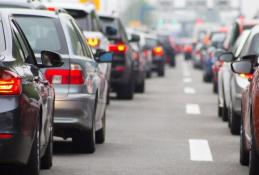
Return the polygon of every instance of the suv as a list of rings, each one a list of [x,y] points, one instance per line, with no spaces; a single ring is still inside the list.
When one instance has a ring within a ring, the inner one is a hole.
[[[54,135],[66,138],[72,137],[76,150],[83,152],[93,153],[95,150],[95,143],[103,143],[105,139],[105,117],[108,81],[102,74],[97,64],[111,61],[112,54],[99,51],[94,56],[90,48],[86,43],[84,37],[75,20],[69,15],[65,13],[42,11],[43,10],[25,11],[16,10],[14,14],[15,18],[23,30],[27,38],[38,58],[42,50],[50,50],[61,54],[64,64],[61,68],[55,69],[46,69],[44,72],[46,78],[55,88],[56,95],[55,106],[55,113],[54,122],[55,130]]]
[[[120,18],[111,15],[99,14],[103,29],[111,43],[108,50],[114,53],[114,59],[112,63],[111,80],[111,89],[116,92],[119,99],[133,99],[135,88],[135,82],[134,65],[133,54],[132,50],[130,46],[130,42],[136,42],[140,41],[136,37],[132,37],[132,41],[129,41],[124,27],[120,19]]]
[[[57,67],[62,65],[60,55],[55,53],[43,50],[41,53],[41,60],[37,61],[31,48],[24,34],[14,18],[11,11],[2,9],[0,17],[0,50],[1,54],[0,69],[0,100],[1,104],[0,111],[1,118],[0,137],[0,164],[5,165],[20,166],[10,170],[19,170],[14,173],[25,175],[39,175],[40,171],[40,167],[46,169],[50,169],[52,165],[53,133],[53,124],[54,104],[55,94],[53,88],[44,77],[40,69],[43,68]]]

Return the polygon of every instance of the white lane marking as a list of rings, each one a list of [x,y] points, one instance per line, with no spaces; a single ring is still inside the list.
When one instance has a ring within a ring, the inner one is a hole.
[[[185,87],[184,89],[184,93],[187,94],[195,94],[196,92],[194,88],[189,87]]]
[[[186,113],[190,115],[197,115],[201,114],[200,107],[198,104],[187,104],[186,107]]]
[[[190,160],[195,161],[213,161],[213,159],[210,147],[209,148],[209,144],[207,140],[195,139],[191,139],[189,140],[190,152]]]
[[[192,75],[191,74],[189,71],[183,71],[183,75],[184,77],[188,77]]]
[[[190,78],[183,78],[183,82],[186,83],[191,83],[192,81],[192,79]]]

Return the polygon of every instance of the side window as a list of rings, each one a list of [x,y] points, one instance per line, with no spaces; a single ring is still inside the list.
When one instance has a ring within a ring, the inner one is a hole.
[[[24,63],[25,61],[25,56],[23,52],[23,50],[14,31],[12,31],[12,54],[14,58],[15,58],[17,63]]]
[[[13,21],[12,23],[12,27],[16,36],[17,36],[18,41],[20,44],[23,50],[25,57],[25,62],[33,64],[36,64],[35,60],[33,60],[33,54],[34,54],[31,49],[26,39],[22,33],[21,29],[19,28],[17,24]]]
[[[84,48],[78,35],[71,21],[72,20],[66,20],[68,32],[70,37],[72,49],[74,54],[80,56],[86,56],[85,51],[84,53]]]
[[[125,30],[122,23],[120,21],[119,24],[120,27],[119,27],[121,31],[119,32],[121,32],[124,43],[127,43],[128,42],[128,38]]]
[[[73,24],[74,30],[75,30],[80,41],[87,57],[89,58],[93,58],[91,49],[90,48],[86,43],[84,39],[85,38],[82,33],[81,31],[74,21],[71,20],[72,26]]]
[[[92,21],[93,31],[100,31],[98,20],[98,19],[94,11],[91,12],[91,17]]]

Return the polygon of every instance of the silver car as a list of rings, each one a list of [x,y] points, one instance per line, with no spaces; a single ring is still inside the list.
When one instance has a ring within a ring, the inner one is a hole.
[[[55,104],[54,127],[55,131],[54,134],[65,139],[71,137],[78,151],[93,153],[95,150],[95,143],[103,143],[105,139],[105,117],[108,83],[107,79],[100,70],[98,64],[104,62],[110,62],[112,58],[111,54],[98,50],[95,58],[90,48],[86,43],[83,34],[77,25],[75,21],[69,14],[63,13],[33,10],[27,11],[18,11],[14,14],[16,19],[20,25],[33,49],[37,56],[42,50],[49,50],[61,54],[64,63],[63,67],[56,69],[51,69],[43,70],[46,78],[55,88],[56,96]]]

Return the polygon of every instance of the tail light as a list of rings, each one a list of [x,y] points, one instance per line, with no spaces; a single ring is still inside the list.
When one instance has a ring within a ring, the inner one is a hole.
[[[10,71],[6,70],[1,70],[0,73],[0,95],[20,95],[21,93],[22,86],[21,82],[21,78],[16,74]]]
[[[96,38],[88,38],[87,40],[87,44],[88,43],[90,47],[95,48],[99,47],[100,45],[100,39]]]
[[[243,78],[250,79],[253,77],[253,74],[239,74],[239,76]]]
[[[108,51],[109,50],[110,52],[119,53],[125,53],[126,52],[128,48],[127,45],[123,44],[113,44],[109,45]]]
[[[164,54],[163,48],[161,47],[155,47],[154,49],[153,47],[152,54],[155,56],[163,56]]]
[[[0,139],[9,139],[13,138],[13,134],[8,134],[2,133],[4,134],[0,134]]]
[[[75,85],[79,85],[84,84],[84,75],[80,65],[76,64],[71,64],[71,66],[70,70],[64,69],[50,69],[46,70],[45,74],[45,78],[52,84],[60,84],[64,85],[68,84]]]
[[[125,71],[125,67],[123,66],[116,66],[114,70],[117,72],[124,72]]]
[[[55,11],[53,12],[57,11],[57,8],[55,7],[47,7],[47,10],[50,11]]]

